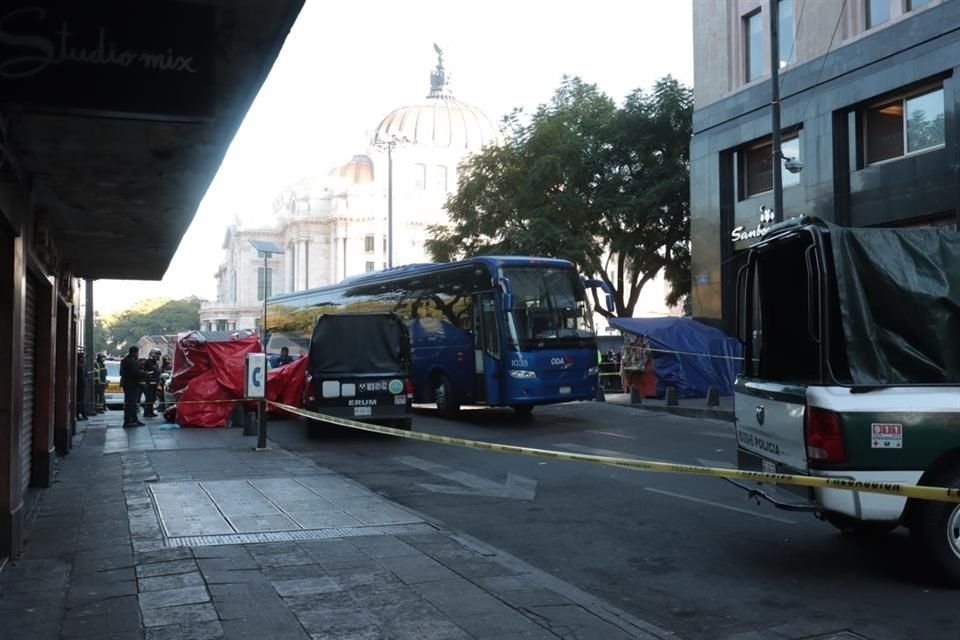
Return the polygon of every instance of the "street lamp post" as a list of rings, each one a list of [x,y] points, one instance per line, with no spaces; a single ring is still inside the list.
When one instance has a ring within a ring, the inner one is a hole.
[[[259,252],[263,254],[264,259],[263,280],[263,300],[262,317],[260,331],[260,339],[265,361],[267,357],[266,347],[267,343],[267,300],[272,287],[268,287],[269,280],[268,261],[272,255],[285,253],[282,249],[273,242],[257,240],[249,240],[250,244]],[[264,397],[258,401],[258,429],[256,450],[263,451],[267,449],[267,428],[266,421],[267,415],[266,400],[267,376],[265,372],[263,379]]]
[[[380,138],[379,133],[372,143],[374,147],[386,151],[387,155],[388,188],[387,197],[387,268],[393,268],[393,164],[392,155],[394,150],[398,145],[402,145],[409,142],[408,138],[392,134],[388,137]]]
[[[782,158],[781,121],[779,90],[779,68],[780,62],[779,39],[779,0],[770,0],[770,7],[771,87],[772,125],[772,169],[774,200],[774,214],[776,223],[784,220],[783,203],[783,193],[781,168]]]

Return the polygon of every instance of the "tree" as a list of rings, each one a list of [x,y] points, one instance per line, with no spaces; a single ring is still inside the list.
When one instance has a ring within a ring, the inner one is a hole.
[[[155,299],[141,301],[131,308],[122,312],[104,317],[96,316],[94,330],[94,343],[97,350],[113,355],[122,355],[143,336],[152,335],[170,335],[197,328],[199,324],[199,311],[201,302],[196,296],[179,300]]]
[[[651,92],[634,91],[619,108],[608,96],[577,78],[565,78],[548,105],[543,105],[524,123],[518,110],[505,119],[506,144],[481,151],[463,164],[457,192],[446,202],[452,225],[431,227],[427,248],[435,260],[448,260],[465,256],[498,253],[563,257],[575,262],[583,273],[601,277],[613,290],[617,315],[631,316],[644,285],[662,270],[672,287],[666,302],[676,304],[689,290],[689,144],[691,133],[692,91],[669,76],[658,81]],[[612,316],[596,304],[598,312]]]

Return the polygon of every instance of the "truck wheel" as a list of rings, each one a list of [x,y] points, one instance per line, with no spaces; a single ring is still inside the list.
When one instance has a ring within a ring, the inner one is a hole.
[[[823,513],[823,519],[837,529],[844,535],[863,537],[868,537],[881,536],[893,531],[898,526],[898,522],[886,522],[866,521],[860,520],[844,514],[829,511]]]
[[[324,422],[311,419],[307,419],[306,423],[308,439],[319,439],[323,434],[325,427],[329,427]]]
[[[458,413],[460,406],[456,398],[448,378],[443,374],[439,374],[434,383],[434,397],[439,413],[445,417],[453,417]]]
[[[513,405],[512,407],[516,415],[520,417],[530,417],[534,409],[534,405]]]
[[[960,504],[927,500],[919,500],[913,506],[910,533],[918,551],[930,573],[951,586],[960,587]],[[934,486],[960,488],[960,469],[954,469],[933,477],[928,484]]]

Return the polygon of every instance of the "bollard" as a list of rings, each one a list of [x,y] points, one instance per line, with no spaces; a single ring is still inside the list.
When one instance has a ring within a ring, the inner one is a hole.
[[[594,401],[599,402],[605,402],[605,393],[602,384],[598,383],[595,396]]]
[[[630,385],[630,404],[642,404],[642,395],[639,390],[636,386]]]
[[[241,425],[243,420],[244,415],[244,411],[243,407],[241,403],[235,404],[231,413],[228,419],[228,427],[237,427]]]
[[[676,388],[672,386],[667,387],[665,396],[666,400],[666,406],[679,406]]]
[[[244,419],[243,436],[252,436],[257,435],[256,412],[248,411],[244,411]]]
[[[713,385],[709,385],[706,398],[706,407],[719,407],[719,394],[718,389]]]

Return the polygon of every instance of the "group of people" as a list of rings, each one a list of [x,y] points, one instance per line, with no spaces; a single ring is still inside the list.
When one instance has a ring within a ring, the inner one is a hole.
[[[152,348],[148,358],[139,359],[139,347],[134,346],[130,348],[127,356],[121,361],[120,372],[120,383],[124,393],[124,427],[141,426],[145,424],[139,420],[138,406],[142,395],[143,403],[144,417],[157,417],[156,409],[158,401],[161,412],[165,406],[161,387],[162,374],[172,369],[168,356],[161,359],[161,350]],[[98,352],[92,369],[94,386],[94,405],[96,413],[101,414],[106,411],[105,393],[108,382],[105,354]],[[77,357],[76,388],[76,420],[88,420],[87,406],[84,401],[86,389],[86,371],[84,350],[80,348]]]
[[[143,400],[144,417],[157,417],[155,410],[159,393],[160,409],[165,406],[161,384],[162,374],[170,371],[171,365],[168,358],[161,359],[161,351],[153,348],[146,359],[140,359],[138,347],[132,345],[120,365],[120,383],[124,393],[124,414],[123,427],[126,428],[146,425],[139,418],[138,406],[142,394]]]

